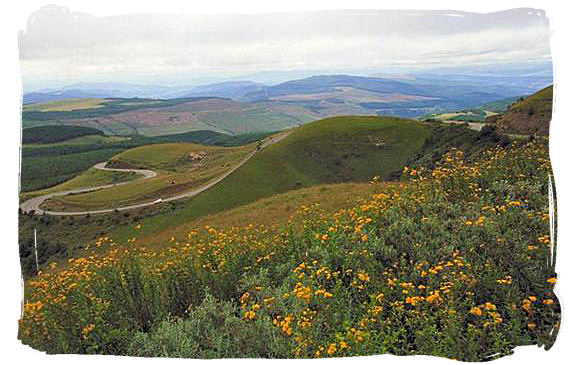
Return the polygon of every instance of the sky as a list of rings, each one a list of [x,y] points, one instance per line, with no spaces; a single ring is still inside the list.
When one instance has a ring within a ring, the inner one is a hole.
[[[144,83],[176,86],[228,79],[237,79],[264,72],[288,72],[296,70],[318,73],[349,73],[369,74],[405,70],[482,64],[550,60],[549,21],[543,11],[524,8],[486,14],[451,11],[367,10],[302,12],[271,14],[187,15],[171,14],[140,14],[97,17],[56,6],[47,6],[31,14],[26,27],[19,35],[20,61],[24,91],[84,81]]]

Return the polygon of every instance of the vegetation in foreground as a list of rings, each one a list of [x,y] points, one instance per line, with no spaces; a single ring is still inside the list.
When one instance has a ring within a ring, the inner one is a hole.
[[[122,251],[106,236],[97,240],[82,258],[72,259],[64,269],[53,267],[27,282],[24,313],[20,323],[19,339],[32,347],[50,353],[88,353],[180,357],[328,357],[391,353],[400,355],[426,354],[476,362],[510,354],[516,346],[534,344],[552,347],[559,327],[560,306],[553,292],[555,282],[554,261],[555,243],[550,236],[548,201],[550,168],[546,141],[539,140],[490,149],[466,164],[461,151],[452,150],[434,170],[405,168],[406,184],[391,186],[333,214],[322,214],[316,206],[306,206],[297,214],[302,230],[252,225],[222,230],[209,226],[187,232],[185,240],[171,240],[168,248],[157,254],[143,249]],[[104,245],[110,248],[104,256],[95,252]]]

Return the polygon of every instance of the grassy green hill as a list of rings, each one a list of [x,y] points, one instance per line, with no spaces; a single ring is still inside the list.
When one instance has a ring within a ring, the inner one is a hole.
[[[21,188],[22,192],[27,192],[26,196],[35,195],[34,190],[50,188],[80,174],[96,163],[104,161],[116,154],[127,149],[139,146],[164,143],[193,143],[216,146],[242,146],[266,137],[271,133],[251,133],[240,135],[228,135],[208,130],[195,131],[178,134],[149,137],[135,135],[127,137],[111,136],[105,136],[100,130],[78,126],[43,126],[24,129],[24,143],[22,147]],[[86,178],[80,178],[75,182],[87,182],[96,176],[97,182],[114,181],[113,173],[105,174],[93,172]],[[111,179],[104,180],[104,175]]]
[[[109,161],[109,167],[122,168],[136,168],[151,169],[157,172],[158,176],[145,180],[138,180],[125,185],[118,186],[92,192],[55,197],[44,204],[47,209],[59,210],[77,210],[113,208],[135,203],[151,201],[160,198],[166,198],[197,187],[221,175],[239,162],[255,148],[254,144],[238,147],[229,147],[207,146],[189,143],[169,143],[165,144],[153,144],[129,149],[112,157]]]
[[[521,98],[518,102],[514,103],[506,112],[491,119],[489,121],[494,122],[500,132],[525,135],[534,134],[548,136],[550,121],[552,117],[553,89],[553,85],[551,85],[525,98]]]
[[[509,142],[507,138],[496,134],[493,129],[487,128],[478,133],[463,126],[421,122],[406,119],[386,117],[347,116],[328,118],[299,127],[290,136],[258,153],[255,157],[217,185],[185,202],[176,203],[171,210],[144,220],[138,237],[167,236],[193,220],[245,205],[260,199],[298,189],[329,184],[367,182],[377,176],[387,180],[398,179],[404,166],[432,168],[452,148],[460,148],[467,159],[495,146],[506,146]],[[126,238],[132,231],[127,229],[119,229],[114,232],[115,239]],[[333,194],[327,199],[334,199]]]
[[[180,208],[164,214],[149,218],[143,224],[143,234],[150,234],[181,224],[198,217],[247,204],[258,199],[292,190],[316,185],[346,182],[366,182],[377,176],[386,177],[401,169],[405,163],[421,148],[425,140],[431,133],[431,127],[426,123],[406,119],[386,117],[366,117],[350,116],[328,118],[299,127],[287,138],[261,151],[252,159],[217,185],[182,204]],[[119,237],[128,232],[120,232]]]
[[[316,205],[302,207],[295,217],[302,229],[295,229],[294,222],[274,227],[262,226],[253,218],[223,231],[209,226],[198,229],[188,226],[182,238],[156,243],[167,246],[156,253],[143,244],[134,249],[121,250],[117,242],[104,235],[83,250],[82,257],[54,264],[26,282],[24,314],[19,322],[18,338],[32,348],[50,353],[78,353],[199,358],[245,357],[304,358],[389,354],[442,356],[462,361],[485,361],[512,354],[516,346],[537,345],[550,349],[560,329],[561,307],[554,290],[556,277],[552,252],[557,244],[550,235],[548,186],[550,169],[546,139],[521,140],[506,147],[486,150],[468,162],[461,151],[452,150],[433,171],[418,168],[407,171],[404,184],[392,184],[366,198],[339,206],[335,213],[321,213]],[[33,263],[33,239],[20,247],[22,262]],[[42,243],[40,259],[63,256],[66,246],[56,246],[48,253]],[[233,194],[248,194],[245,185]],[[130,234],[137,234],[137,225],[131,225]],[[390,130],[405,127],[391,123]],[[303,130],[290,141],[304,136]],[[333,199],[332,193],[320,198]],[[357,118],[345,118],[354,124]],[[76,226],[88,220],[85,216]]]

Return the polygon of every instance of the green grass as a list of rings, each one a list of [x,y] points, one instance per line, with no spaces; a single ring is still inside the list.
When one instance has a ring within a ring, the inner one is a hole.
[[[321,211],[331,213],[347,206],[353,205],[360,199],[368,196],[373,193],[382,192],[387,186],[398,184],[398,182],[366,183],[347,183],[318,185],[294,190],[260,199],[248,204],[219,212],[215,214],[207,215],[185,222],[181,225],[169,228],[152,235],[147,236],[135,234],[137,238],[136,245],[147,245],[153,249],[159,249],[164,248],[172,237],[183,239],[187,233],[188,229],[196,229],[206,226],[212,226],[218,229],[228,229],[242,225],[242,222],[253,222],[257,225],[271,226],[287,224],[289,219],[302,207],[317,204]]]
[[[93,187],[130,181],[140,177],[141,175],[131,172],[108,171],[95,169],[96,168],[91,168],[86,171],[62,183],[52,187],[44,189],[27,192],[20,194],[20,201],[24,201],[33,197],[59,191],[63,191],[80,188]]]
[[[535,93],[512,105],[511,109],[517,111],[522,111],[526,112],[531,115],[534,114],[538,114],[551,113],[552,111],[553,89],[553,85],[551,85]]]
[[[209,123],[223,129],[234,133],[241,134],[262,131],[276,131],[291,128],[303,123],[301,121],[291,116],[275,112],[267,108],[261,107],[254,107],[256,108],[244,109],[238,112],[232,111],[211,111],[204,113],[200,117],[204,122]]]
[[[57,210],[78,210],[102,208],[110,208],[172,196],[197,187],[215,178],[231,168],[246,156],[254,147],[253,145],[238,147],[220,147],[206,146],[188,143],[171,143],[167,144],[156,144],[133,148],[112,157],[107,166],[119,168],[134,168],[151,169],[157,172],[158,176],[149,179],[134,181],[127,184],[87,193],[55,197],[45,203],[45,207]],[[203,159],[195,156],[201,153],[205,153]]]
[[[431,131],[427,124],[405,119],[385,117],[335,117],[314,122],[298,128],[289,136],[278,143],[268,147],[220,183],[184,203],[179,209],[144,220],[141,235],[154,234],[202,216],[241,206],[262,198],[296,189],[323,184],[347,182],[367,182],[377,175],[385,177],[401,169],[405,162],[418,151]],[[115,235],[122,238],[130,232],[118,230]]]
[[[83,135],[79,137],[73,137],[61,131],[83,131],[82,126],[77,129],[73,126],[45,126],[37,128],[29,128],[24,130],[37,129],[36,135],[43,136],[45,142],[53,140],[45,137],[52,135],[59,138],[63,135],[67,137],[60,142],[36,144],[23,144],[22,149],[22,168],[26,170],[22,174],[22,191],[27,192],[35,190],[48,188],[74,177],[92,166],[80,161],[93,161],[90,157],[100,154],[111,157],[108,153],[95,151],[113,150],[117,153],[126,149],[146,145],[174,142],[184,142],[218,146],[230,146],[234,147],[249,144],[266,137],[272,133],[252,133],[232,136],[206,130],[154,137],[148,137],[136,135],[126,137],[116,136],[90,135]],[[105,161],[97,158],[95,162]],[[98,133],[102,132],[92,129]]]

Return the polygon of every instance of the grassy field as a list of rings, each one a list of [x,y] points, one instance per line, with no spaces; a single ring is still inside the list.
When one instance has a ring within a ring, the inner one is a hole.
[[[116,155],[111,158],[108,163],[108,167],[152,169],[158,173],[156,177],[106,189],[87,193],[55,197],[43,204],[46,208],[66,211],[116,207],[168,197],[189,190],[215,178],[231,168],[241,160],[254,149],[254,145],[239,147],[218,147],[206,146],[188,143],[172,143],[168,144],[157,144],[133,148]]]
[[[556,280],[553,253],[556,245],[550,236],[548,186],[551,171],[546,140],[534,140],[488,149],[467,160],[464,152],[452,148],[433,169],[417,168],[403,169],[402,184],[376,185],[381,189],[354,203],[346,203],[333,213],[322,211],[318,205],[301,206],[291,222],[273,228],[248,221],[224,230],[211,226],[187,231],[183,239],[171,240],[165,249],[155,254],[142,245],[136,250],[120,250],[116,242],[104,235],[86,249],[83,258],[72,260],[61,270],[56,264],[27,283],[23,318],[19,325],[19,338],[31,347],[50,353],[93,353],[138,356],[156,356],[206,358],[227,357],[309,358],[384,354],[440,356],[465,361],[484,361],[511,354],[516,346],[537,344],[552,347],[560,326],[560,304],[553,291]],[[144,222],[129,228],[135,233],[144,229]],[[104,255],[97,250],[106,246]]]
[[[47,125],[75,125],[96,128],[110,135],[121,135],[138,134],[148,136],[157,136],[203,130],[208,130],[231,135],[275,131],[292,128],[309,120],[315,119],[308,111],[300,107],[296,107],[293,113],[287,113],[288,108],[272,109],[270,105],[253,105],[222,98],[196,97],[165,100],[145,99],[128,99],[116,98],[100,100],[100,104],[93,108],[86,107],[93,104],[92,99],[85,99],[85,108],[71,108],[75,104],[80,103],[80,99],[68,101],[57,101],[55,105],[62,105],[60,109],[45,109],[44,104],[30,104],[23,109],[22,122],[24,127],[33,127]]]
[[[54,101],[30,104],[23,106],[23,112],[30,111],[48,112],[59,111],[69,111],[85,109],[91,109],[103,107],[105,105],[102,103],[109,101],[108,99],[96,98],[79,98],[75,99],[69,99]]]
[[[130,230],[130,234],[136,238],[136,246],[144,245],[153,250],[163,248],[168,245],[172,237],[181,240],[186,236],[188,230],[201,228],[205,226],[212,226],[222,230],[241,225],[244,222],[253,222],[257,225],[262,225],[269,227],[279,226],[289,223],[295,213],[303,207],[317,204],[321,211],[331,213],[343,207],[355,204],[358,200],[371,194],[381,192],[388,186],[399,183],[392,183],[353,183],[327,184],[294,190],[260,199],[246,205],[223,211],[219,213],[203,216],[188,221],[181,225],[170,228],[152,235],[144,235],[142,228],[135,230]]]

